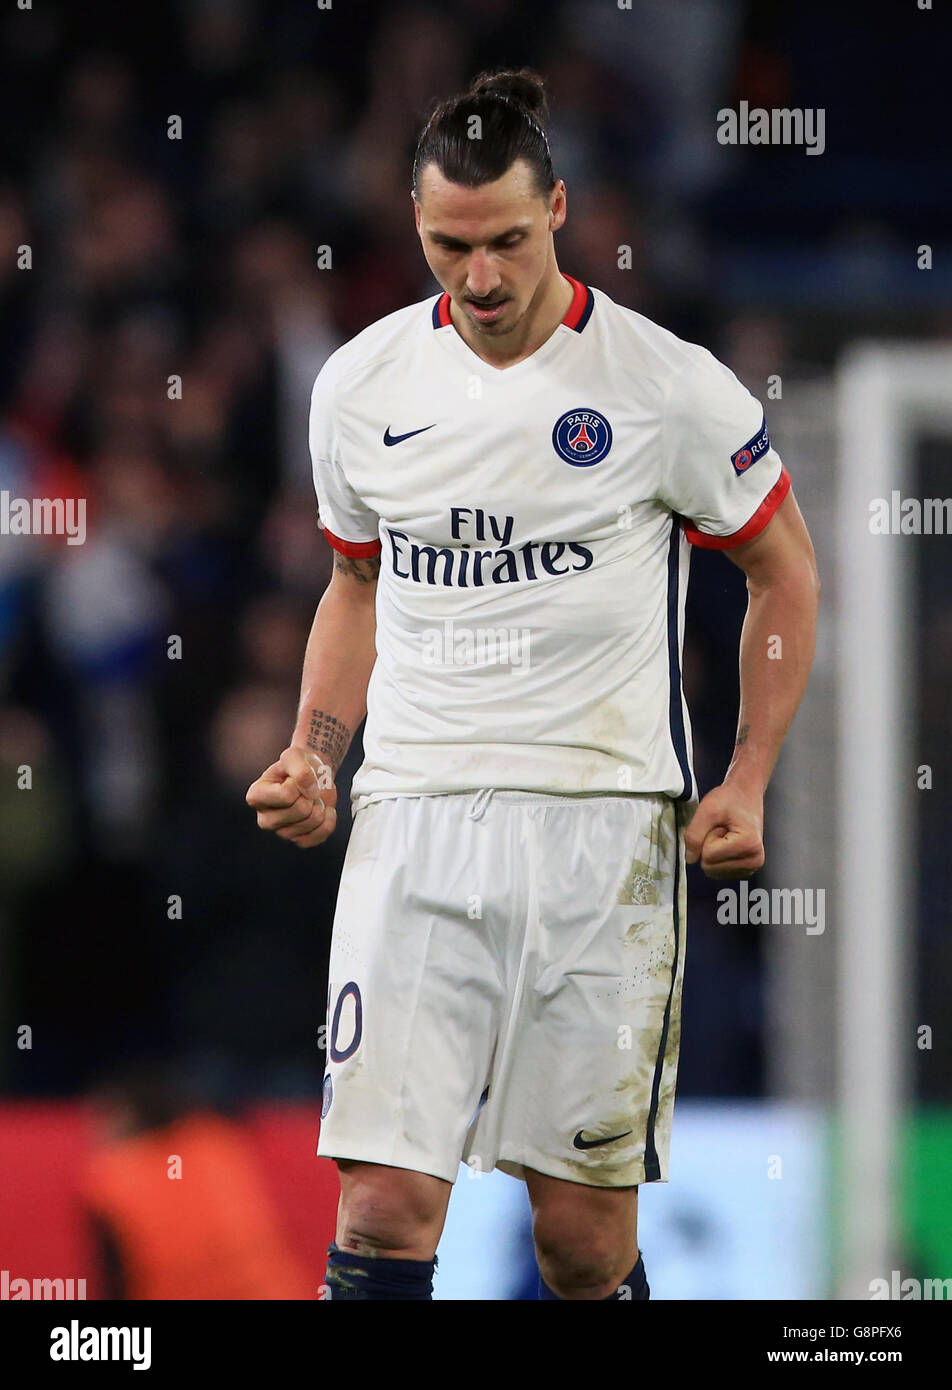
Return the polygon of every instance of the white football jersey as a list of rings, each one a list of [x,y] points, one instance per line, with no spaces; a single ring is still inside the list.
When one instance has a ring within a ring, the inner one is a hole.
[[[383,797],[500,788],[559,793],[649,793],[696,800],[690,722],[680,681],[683,618],[691,545],[726,549],[757,536],[786,495],[791,481],[769,439],[762,406],[712,354],[567,276],[575,295],[563,322],[530,357],[500,370],[483,361],[455,330],[446,293],[389,314],[332,353],[317,377],[311,399],[310,444],[320,523],[331,545],[347,556],[381,558],[376,600],[376,660],[369,686],[363,762],[352,784],[354,808]]]

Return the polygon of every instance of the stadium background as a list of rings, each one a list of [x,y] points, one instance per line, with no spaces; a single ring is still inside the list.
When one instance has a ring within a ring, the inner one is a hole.
[[[274,1220],[313,1297],[331,1219],[333,1169],[315,1158],[326,952],[348,821],[323,849],[303,855],[257,830],[243,792],[284,745],[293,724],[305,638],[331,562],[317,528],[305,429],[309,388],[328,351],[378,317],[436,291],[412,228],[408,168],[426,107],[488,66],[533,64],[550,82],[550,144],[570,205],[557,245],[560,267],[721,356],[761,400],[816,542],[825,595],[816,673],[768,803],[768,865],[758,882],[828,888],[827,932],[719,925],[713,884],[692,869],[681,1065],[669,1187],[643,1191],[642,1237],[655,1297],[830,1297],[836,1286],[836,911],[831,816],[848,791],[835,778],[836,474],[835,370],[857,339],[947,343],[952,332],[945,54],[935,13],[723,0],[529,5],[493,0],[427,5],[194,0],[174,5],[44,7],[3,16],[0,98],[0,485],[13,496],[88,497],[88,539],[0,536],[0,1266],[22,1276],[104,1275],[81,1205],[107,1084],[138,1103],[160,1067],[181,1111],[228,1113],[274,1204]],[[938,1023],[949,984],[947,855],[939,839],[950,809],[946,703],[952,641],[952,577],[943,538],[908,540],[917,553],[916,745],[935,778],[916,825],[916,899],[908,904],[912,1016]],[[952,1275],[952,1213],[948,1191],[952,1052],[937,1030],[933,1050],[918,1052],[903,1129],[898,1256],[911,1275]],[[703,789],[719,780],[733,746],[744,580],[720,554],[694,554],[684,666]],[[455,1190],[440,1276],[444,1296],[516,1297],[530,1278],[522,1188],[500,1175],[468,1181]],[[825,109],[825,152],[718,145],[715,112],[738,103]],[[934,496],[949,490],[949,437],[933,437],[916,454]],[[342,801],[361,752],[356,745],[342,770]],[[767,1180],[767,1158],[780,1153],[784,1180]],[[920,244],[934,247],[932,270],[916,266]],[[169,375],[182,377],[182,399],[167,398]],[[181,116],[182,139],[167,138],[170,115]]]

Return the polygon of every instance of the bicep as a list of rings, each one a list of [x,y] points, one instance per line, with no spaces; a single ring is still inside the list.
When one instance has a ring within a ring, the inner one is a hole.
[[[747,576],[750,588],[754,590],[780,582],[809,577],[812,584],[818,585],[814,548],[807,528],[791,488],[766,526],[755,538],[727,550],[727,555]]]

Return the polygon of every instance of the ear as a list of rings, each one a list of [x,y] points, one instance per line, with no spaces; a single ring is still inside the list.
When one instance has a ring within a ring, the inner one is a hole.
[[[559,179],[550,196],[551,198],[549,214],[550,231],[558,230],[565,222],[567,209],[566,194],[566,188],[563,180]]]

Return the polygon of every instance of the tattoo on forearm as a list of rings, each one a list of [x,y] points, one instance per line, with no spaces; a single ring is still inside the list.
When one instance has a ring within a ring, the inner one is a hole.
[[[330,765],[335,775],[346,753],[353,736],[351,732],[343,722],[323,711],[312,710],[307,738],[307,746],[323,757]]]
[[[334,565],[335,569],[352,577],[359,583],[368,584],[376,581],[379,574],[381,562],[380,555],[364,559],[359,559],[347,556],[335,550],[334,555]]]
[[[735,746],[741,746],[747,742],[750,729],[750,724],[746,722],[739,727],[735,742]]]

